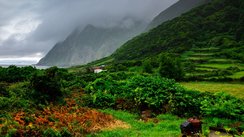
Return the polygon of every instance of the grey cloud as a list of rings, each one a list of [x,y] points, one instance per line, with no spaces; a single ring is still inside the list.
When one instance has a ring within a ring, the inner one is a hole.
[[[36,15],[35,19],[37,19],[42,22],[35,31],[31,32],[24,41],[18,41],[11,37],[1,43],[0,40],[0,57],[7,56],[26,56],[34,54],[38,52],[47,53],[56,42],[64,40],[77,26],[83,27],[88,24],[101,25],[101,26],[114,25],[124,18],[128,16],[135,17],[146,22],[150,22],[151,19],[159,13],[170,5],[178,0],[0,0],[0,28],[4,26],[9,24],[12,19],[16,18],[20,18],[28,14],[32,14]]]

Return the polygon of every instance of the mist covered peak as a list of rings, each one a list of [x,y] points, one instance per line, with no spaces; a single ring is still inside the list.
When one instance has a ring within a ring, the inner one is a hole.
[[[83,30],[84,32],[96,29],[96,27],[94,26],[95,25],[89,24],[88,25],[87,24]]]
[[[79,27],[72,32],[63,42],[56,44],[48,54],[42,59],[40,61],[37,65],[54,66],[71,66],[84,64],[93,61],[107,56],[111,54],[124,43],[133,37],[140,33],[145,29],[146,23],[142,21],[129,17],[119,22],[113,24],[115,25],[109,27],[97,26],[93,24],[87,24],[84,28]]]

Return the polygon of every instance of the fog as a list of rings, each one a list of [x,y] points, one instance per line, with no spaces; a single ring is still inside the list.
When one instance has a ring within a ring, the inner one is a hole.
[[[36,62],[48,52],[54,45],[56,43],[65,39],[74,29],[78,27],[82,28],[88,24],[92,24],[98,26],[109,27],[115,25],[126,17],[132,17],[149,23],[152,19],[162,11],[177,1],[178,0],[10,0],[0,0],[0,62],[4,60],[24,60]]]

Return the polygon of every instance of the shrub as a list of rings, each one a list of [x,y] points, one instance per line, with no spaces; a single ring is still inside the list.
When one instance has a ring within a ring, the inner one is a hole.
[[[132,60],[128,61],[124,61],[119,64],[122,64],[127,67],[140,66],[142,65],[142,62],[139,60]]]
[[[122,64],[117,64],[116,67],[116,71],[126,71],[127,69],[127,67]]]
[[[9,96],[9,94],[6,88],[7,88],[8,84],[6,83],[0,83],[0,96]]]
[[[154,71],[152,70],[153,68],[150,61],[148,60],[146,60],[143,64],[143,72],[150,73],[151,73]]]
[[[9,98],[5,97],[0,97],[0,110],[3,110],[10,107],[10,103],[8,102],[10,102]]]
[[[30,66],[24,67],[21,68],[13,65],[6,68],[0,68],[0,81],[11,82],[9,83],[24,81],[29,80],[31,78],[32,74],[36,72],[38,70]]]
[[[6,111],[12,111],[16,109],[20,109],[20,108],[25,110],[33,106],[33,104],[31,100],[31,93],[29,89],[28,90],[29,83],[27,82],[21,82],[23,83],[18,83],[10,85],[6,91],[7,95],[8,96],[4,96],[0,97],[0,109]]]
[[[127,79],[126,81],[115,81],[110,77],[100,78],[89,84],[86,88],[86,92],[89,93],[90,98],[93,98],[93,103],[92,101],[93,106],[97,106],[98,107],[98,104],[103,104],[99,106],[100,107],[105,107],[104,105],[109,106],[107,107],[112,107],[117,99],[125,99],[131,101],[131,103],[135,105],[135,108],[137,108],[141,110],[146,109],[151,109],[157,111],[163,111],[163,106],[167,104],[170,98],[170,94],[174,94],[175,92],[179,92],[180,90],[184,90],[177,84],[176,84],[174,80],[170,80],[168,79],[155,76],[146,76],[138,75]],[[89,102],[88,104],[90,104],[92,99],[86,98]]]
[[[114,106],[115,104],[115,96],[114,96],[111,94],[105,92],[99,91],[89,96],[92,100],[92,105],[89,107],[102,108],[110,108]]]
[[[239,120],[244,121],[243,112],[244,112],[244,108],[243,104],[244,104],[243,100],[238,99],[229,95],[225,93],[218,93],[213,97],[209,97],[204,99],[201,103],[201,109],[202,113],[204,116],[213,117],[223,118]]]
[[[242,77],[241,76],[240,81],[244,82],[244,77]]]
[[[45,72],[45,74],[36,74],[32,77],[31,82],[31,87],[34,89],[35,93],[34,93],[37,98],[42,102],[49,101],[55,101],[58,97],[62,96],[61,85],[59,76],[57,75],[58,71],[58,69],[54,67],[53,68],[47,69]]]
[[[61,132],[62,137],[72,137],[72,135],[67,128],[63,128]]]
[[[46,137],[62,137],[61,133],[58,131],[54,129],[50,128],[49,128],[44,131],[43,132],[43,136]]]
[[[228,95],[214,94],[207,92],[189,91],[183,88],[173,80],[168,79],[157,76],[151,76],[135,75],[130,77],[125,80],[114,80],[112,76],[107,76],[103,78],[99,78],[92,82],[86,87],[86,91],[87,95],[82,97],[85,105],[92,107],[100,108],[104,108],[108,107],[112,108],[125,109],[135,111],[133,110],[141,111],[149,109],[156,113],[169,112],[176,115],[181,116],[185,116],[189,117],[194,115],[199,116],[215,117],[222,118],[226,118],[236,120],[244,120],[242,115],[244,111],[244,101]],[[131,105],[128,108],[128,104]]]
[[[142,76],[138,75],[131,78],[128,81],[125,88],[129,91],[127,91],[127,96],[128,96],[134,100],[136,105],[141,109],[145,109],[150,108],[154,110],[161,111],[163,110],[163,106],[167,104],[168,104],[169,98],[170,98],[170,94],[173,94],[179,90],[183,89],[177,85],[174,80],[163,78],[151,76]]]
[[[208,93],[201,93],[197,91],[186,91],[182,90],[181,92],[178,92],[173,95],[171,95],[171,98],[169,102],[170,110],[170,112],[179,116],[187,116],[187,117],[195,115],[196,116],[202,115],[201,114],[201,102],[205,96],[208,96]]]
[[[180,60],[177,58],[176,58],[169,54],[165,53],[166,54],[162,54],[160,58],[160,63],[159,74],[163,77],[169,78],[177,80],[179,80],[183,79],[184,75]]]

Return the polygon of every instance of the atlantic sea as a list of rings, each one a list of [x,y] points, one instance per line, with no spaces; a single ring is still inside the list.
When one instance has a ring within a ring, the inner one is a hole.
[[[0,64],[0,67],[6,68],[12,65],[19,67],[23,67],[30,66],[34,67],[38,69],[46,69],[52,67],[50,66],[42,66],[31,64],[33,65],[29,65],[25,64],[27,65],[21,64],[22,65],[18,64]]]

